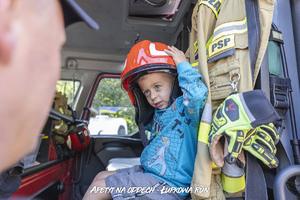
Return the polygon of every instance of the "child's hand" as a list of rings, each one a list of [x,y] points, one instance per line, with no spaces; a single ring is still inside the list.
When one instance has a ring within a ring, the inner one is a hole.
[[[184,53],[180,50],[179,51],[176,47],[172,46],[170,46],[172,47],[168,46],[169,50],[165,49],[164,51],[170,56],[172,57],[176,65],[176,67],[179,63],[184,62],[188,62],[186,58]]]

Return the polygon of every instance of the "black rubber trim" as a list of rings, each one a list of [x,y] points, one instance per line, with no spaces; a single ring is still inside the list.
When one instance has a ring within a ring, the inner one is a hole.
[[[66,157],[63,161],[59,160],[56,160],[50,161],[46,163],[41,164],[25,169],[23,175],[22,173],[21,178],[24,178],[25,177],[41,171],[56,165],[61,163],[69,159],[70,159],[70,157]]]

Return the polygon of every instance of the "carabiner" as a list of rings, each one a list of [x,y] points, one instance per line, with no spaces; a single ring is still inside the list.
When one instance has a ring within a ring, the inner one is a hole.
[[[230,94],[238,92],[237,91],[237,86],[238,82],[240,79],[240,74],[238,73],[236,74],[234,74],[230,76],[230,80],[232,88],[231,92],[230,93]],[[235,80],[233,80],[233,77],[236,75],[238,75],[238,78]]]

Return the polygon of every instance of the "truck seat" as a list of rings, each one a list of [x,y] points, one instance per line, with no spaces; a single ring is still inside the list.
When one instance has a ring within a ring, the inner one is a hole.
[[[116,158],[110,159],[106,168],[106,171],[114,171],[118,169],[128,168],[133,166],[136,165],[140,165],[140,157],[135,157],[131,158]]]

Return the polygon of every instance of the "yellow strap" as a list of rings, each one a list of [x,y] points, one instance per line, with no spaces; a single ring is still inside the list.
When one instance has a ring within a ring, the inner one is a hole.
[[[235,193],[241,191],[245,188],[245,174],[242,175],[244,176],[237,178],[232,178],[227,176],[222,173],[221,174],[222,184],[223,190],[229,193]]]
[[[198,8],[197,12],[199,11],[199,7],[202,3],[203,4],[209,7],[215,15],[217,19],[218,17],[218,15],[221,7],[222,1],[223,0],[201,0],[198,6]]]
[[[212,42],[213,40],[213,36],[211,36],[211,37],[207,43],[205,47],[206,49],[206,58],[208,58],[208,50],[209,46]],[[198,42],[197,40],[194,44],[195,54],[197,54],[198,48]],[[198,66],[198,61],[197,64]]]
[[[198,135],[198,141],[200,141],[204,143],[208,144],[208,137],[211,125],[210,127],[210,124],[208,124],[204,122],[200,122],[199,130]]]
[[[219,168],[214,164],[216,163],[212,162],[212,168]]]
[[[205,47],[207,48],[205,49],[208,49],[210,44],[211,44],[213,40],[213,36],[211,36],[211,37],[207,43]]]
[[[198,67],[198,64],[200,63],[196,62],[194,63],[193,63],[190,65],[194,68]],[[198,69],[197,70],[198,72]]]
[[[197,40],[194,44],[195,54],[197,53],[198,49],[198,42]]]

